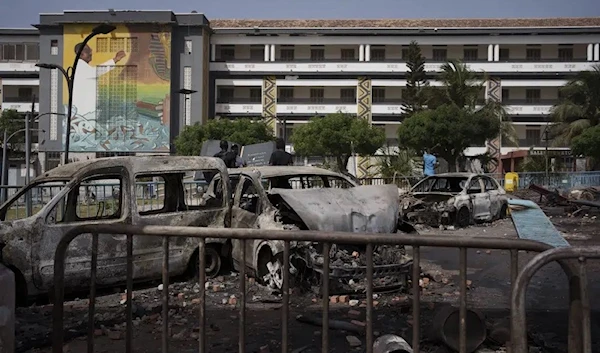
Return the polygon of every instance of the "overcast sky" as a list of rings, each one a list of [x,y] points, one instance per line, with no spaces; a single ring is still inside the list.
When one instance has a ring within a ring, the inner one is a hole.
[[[312,19],[320,18],[480,18],[551,17],[585,17],[600,16],[600,0],[379,0],[204,0],[175,0],[171,1],[159,0],[0,0],[0,28],[12,27],[22,28],[38,22],[40,13],[62,12],[64,10],[105,10],[109,8],[119,9],[152,10],[171,10],[175,12],[189,12],[193,10],[203,13],[209,18],[249,18],[260,19],[279,18],[283,19],[294,18]]]

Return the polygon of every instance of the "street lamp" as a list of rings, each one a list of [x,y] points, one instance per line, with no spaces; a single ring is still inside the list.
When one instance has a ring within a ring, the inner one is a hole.
[[[79,47],[72,66],[66,69],[57,64],[39,63],[36,66],[43,69],[55,69],[60,70],[67,82],[68,88],[68,105],[66,131],[65,151],[64,164],[67,164],[69,160],[68,155],[69,155],[70,137],[72,110],[72,106],[74,83],[77,65],[83,51],[90,40],[97,35],[102,34],[107,34],[115,30],[115,26],[107,24],[101,24],[92,29],[91,33],[87,36]]]

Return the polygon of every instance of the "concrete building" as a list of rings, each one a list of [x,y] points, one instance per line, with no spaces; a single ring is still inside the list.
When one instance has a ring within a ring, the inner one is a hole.
[[[472,70],[485,72],[489,78],[482,98],[499,100],[505,104],[519,137],[519,147],[511,146],[498,140],[468,149],[467,154],[479,154],[487,149],[503,155],[527,154],[530,148],[542,152],[545,148],[544,134],[551,106],[557,101],[560,87],[578,72],[600,64],[600,18],[455,20],[208,20],[200,13],[174,14],[168,11],[106,11],[70,12],[59,14],[41,14],[39,26],[40,62],[71,66],[75,55],[74,47],[99,23],[110,23],[118,27],[112,34],[96,36],[89,44],[94,59],[79,64],[77,71],[82,77],[79,90],[75,88],[74,103],[76,112],[71,129],[71,156],[76,159],[118,154],[167,153],[172,150],[172,140],[186,126],[218,116],[226,118],[246,117],[267,119],[277,135],[289,139],[295,128],[313,116],[341,111],[354,114],[384,128],[390,145],[397,145],[396,130],[401,123],[402,101],[407,68],[404,60],[408,43],[415,39],[422,48],[431,85],[436,85],[440,67],[447,59],[462,59]],[[57,70],[41,70],[40,75],[40,112],[66,112],[67,97],[65,81]],[[64,147],[64,117],[51,115],[40,122],[40,127],[46,131],[40,147],[46,169],[56,164]],[[569,155],[568,148],[551,146],[553,153]],[[198,91],[190,95],[177,94],[181,87]],[[5,81],[4,70],[0,61],[0,75]],[[30,66],[32,75],[38,74],[31,64],[20,64]],[[121,50],[125,55],[113,64]]]
[[[20,118],[32,110],[32,102],[34,110],[39,111],[39,84],[38,69],[35,65],[39,59],[39,32],[34,28],[29,29],[0,29],[0,110],[11,109],[19,112]],[[8,185],[22,185],[25,179],[26,173],[25,163],[22,154],[9,154],[9,169],[7,175]],[[33,142],[32,149],[37,150],[38,135],[37,131],[32,131]],[[22,133],[18,133],[9,142],[16,142],[18,137],[23,137]],[[33,166],[38,165],[34,156]],[[16,146],[22,151],[24,146]],[[37,129],[37,123],[31,127]],[[34,169],[30,173],[35,174]]]

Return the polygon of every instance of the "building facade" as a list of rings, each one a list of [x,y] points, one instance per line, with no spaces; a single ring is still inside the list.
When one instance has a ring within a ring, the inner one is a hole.
[[[172,142],[183,127],[215,117],[230,118],[246,117],[266,119],[276,134],[289,141],[295,127],[308,121],[310,117],[341,111],[353,114],[385,129],[389,145],[397,145],[396,131],[401,122],[403,92],[406,85],[406,49],[412,39],[418,42],[426,59],[426,69],[431,85],[436,86],[441,65],[449,59],[460,59],[472,70],[486,74],[487,80],[481,99],[495,99],[505,104],[519,139],[518,147],[497,139],[484,146],[470,147],[466,154],[479,154],[489,150],[499,155],[526,153],[546,150],[546,143],[554,153],[569,155],[568,149],[544,140],[551,106],[559,99],[559,88],[578,72],[600,64],[600,18],[457,20],[209,20],[200,13],[174,14],[168,11],[107,11],[103,12],[69,12],[40,15],[38,56],[41,63],[72,66],[76,47],[99,23],[109,23],[118,27],[112,34],[95,36],[88,45],[93,57],[76,68],[80,81],[75,86],[70,155],[76,159],[119,154],[168,153],[173,151]],[[38,147],[46,159],[56,162],[43,164],[46,168],[57,164],[64,146],[67,86],[59,71],[43,69],[39,74],[39,111],[49,113],[40,123],[44,138]],[[11,68],[22,68],[21,86],[4,93],[4,104],[28,92],[17,89],[32,84],[32,93],[37,92],[37,69],[21,55],[22,63],[11,59],[0,61],[0,78],[12,85]],[[192,94],[179,94],[180,89],[198,91]],[[34,39],[36,31],[27,31]]]

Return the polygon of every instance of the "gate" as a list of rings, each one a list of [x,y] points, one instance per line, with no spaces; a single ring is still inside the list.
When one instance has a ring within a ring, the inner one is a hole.
[[[527,240],[495,238],[469,238],[458,236],[441,235],[367,234],[289,230],[274,230],[124,225],[82,225],[73,229],[62,238],[57,246],[54,267],[55,303],[53,309],[53,353],[62,353],[64,340],[63,314],[64,310],[65,256],[68,246],[75,237],[84,234],[92,234],[91,262],[87,352],[94,353],[94,325],[98,247],[98,237],[116,234],[126,234],[127,255],[126,330],[125,344],[127,353],[132,352],[133,236],[163,236],[162,301],[162,353],[169,352],[168,314],[169,310],[169,238],[174,237],[198,237],[200,270],[199,353],[206,353],[206,343],[205,250],[205,238],[224,238],[239,239],[242,243],[242,258],[246,257],[245,242],[251,239],[280,240],[284,242],[283,285],[283,302],[280,325],[282,353],[288,352],[290,242],[297,241],[323,242],[323,246],[322,315],[322,352],[329,352],[329,251],[332,243],[366,245],[367,270],[366,313],[366,353],[373,353],[373,245],[405,245],[413,247],[412,300],[413,332],[412,347],[415,353],[420,351],[420,289],[418,279],[420,275],[420,247],[459,248],[460,311],[459,348],[460,353],[466,353],[467,278],[467,248],[510,250],[511,291],[514,291],[518,270],[518,251],[542,252],[551,248],[547,244]],[[569,278],[572,309],[570,317],[570,327],[582,331],[579,306],[581,302],[580,287],[574,278],[576,273],[568,263],[560,263]],[[245,266],[240,266],[239,353],[246,353],[246,279]],[[584,352],[574,348],[580,346],[581,338],[569,336],[569,353]],[[513,320],[512,332],[525,332],[524,321]],[[527,348],[512,352],[526,353]],[[519,295],[517,290],[512,297]]]
[[[575,260],[569,264],[571,269],[576,269],[577,275],[569,276],[569,282],[571,294],[569,316],[578,316],[580,326],[574,327],[569,324],[569,351],[592,353],[591,329],[590,320],[590,303],[586,265],[586,259],[600,259],[600,245],[590,247],[575,247],[557,248],[546,251],[537,255],[525,265],[514,282],[511,297],[511,341],[513,352],[527,352],[527,339],[525,307],[525,297],[527,286],[537,271],[549,263],[554,261]],[[579,297],[573,298],[574,289]],[[571,341],[575,346],[571,347]]]

